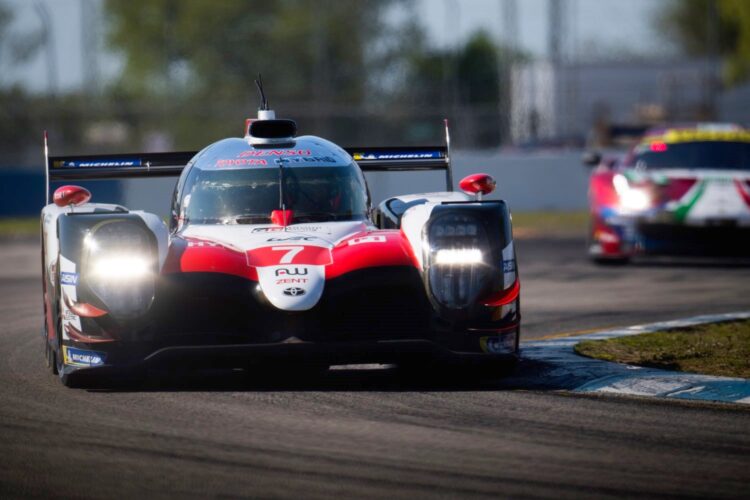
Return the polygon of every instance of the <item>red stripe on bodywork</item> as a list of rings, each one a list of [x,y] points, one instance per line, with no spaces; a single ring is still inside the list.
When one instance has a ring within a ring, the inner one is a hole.
[[[172,240],[162,273],[167,274],[183,272],[208,272],[234,275],[257,281],[257,273],[254,267],[248,267],[247,258],[244,252],[217,243],[190,238],[176,238]]]
[[[99,343],[112,342],[118,339],[113,338],[93,337],[86,335],[69,323],[65,325],[65,331],[70,339],[78,342],[87,343]]]
[[[49,298],[49,296],[46,290],[46,283],[45,286],[44,296],[45,306],[45,318],[47,329],[47,339],[54,339],[56,336],[56,329],[53,321],[51,304]]]
[[[663,197],[662,202],[679,200],[694,186],[697,181],[695,178],[671,178],[661,191]]]
[[[397,230],[379,230],[369,232],[360,232],[343,241],[333,249],[306,245],[280,245],[272,247],[263,247],[245,252],[215,243],[196,239],[176,238],[172,240],[162,273],[167,274],[183,272],[210,272],[234,275],[258,281],[256,267],[281,265],[281,259],[297,246],[303,249],[294,254],[289,265],[326,265],[326,279],[331,279],[359,269],[388,266],[410,266],[418,268],[419,264],[404,234]]]
[[[516,279],[512,285],[508,288],[492,294],[481,301],[482,304],[489,307],[496,307],[510,304],[516,300],[520,293],[520,280]]]
[[[744,202],[750,207],[750,182],[744,182],[740,180],[735,180],[735,185],[741,196]]]
[[[362,232],[354,235],[333,248],[333,263],[326,267],[326,279],[331,279],[356,270],[374,267],[395,266],[409,266],[418,267],[418,262],[405,235],[401,231],[395,230],[376,230],[378,231]]]

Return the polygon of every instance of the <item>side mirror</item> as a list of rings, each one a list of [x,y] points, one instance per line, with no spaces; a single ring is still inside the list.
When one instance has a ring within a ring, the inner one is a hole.
[[[585,151],[583,154],[581,159],[583,164],[590,167],[595,167],[601,163],[602,157],[601,153],[594,151]]]
[[[77,206],[88,202],[91,198],[91,193],[86,189],[82,187],[73,185],[68,185],[57,188],[53,195],[53,200],[56,205],[60,207]]]
[[[459,183],[460,189],[468,194],[472,194],[476,195],[478,200],[482,200],[482,195],[489,194],[495,190],[496,185],[496,181],[491,175],[483,173],[479,173],[470,175],[462,179]]]

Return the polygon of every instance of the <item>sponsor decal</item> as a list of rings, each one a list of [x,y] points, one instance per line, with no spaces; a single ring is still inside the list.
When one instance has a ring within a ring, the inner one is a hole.
[[[124,167],[141,166],[141,162],[140,159],[122,159],[118,160],[76,160],[60,161],[58,165],[56,161],[55,167],[81,168],[102,167]]]
[[[305,284],[309,281],[308,280],[307,278],[282,278],[276,280],[276,285],[301,284]]]
[[[442,158],[442,155],[440,151],[427,151],[401,152],[386,152],[358,153],[356,152],[352,154],[353,160],[397,160],[420,159],[427,159]]]
[[[83,366],[87,367],[92,366],[99,366],[104,364],[106,359],[106,353],[80,349],[67,346],[63,346],[64,360],[65,364],[75,366]]]
[[[311,156],[309,157],[297,157],[285,158],[285,161],[298,164],[303,163],[336,163],[336,159],[330,156]]]
[[[677,143],[701,141],[725,141],[750,142],[750,131],[741,129],[728,130],[724,129],[704,129],[696,128],[694,129],[672,129],[668,130],[662,134],[653,135],[644,137],[642,141],[636,148],[637,153],[648,150],[659,152],[667,151],[667,145]]]
[[[304,267],[295,267],[291,268],[280,268],[275,270],[275,276],[303,276],[308,274],[308,269]]]
[[[292,236],[288,237],[272,237],[266,240],[268,242],[275,242],[296,241],[313,241],[317,239],[315,237],[301,236]]]
[[[260,165],[264,166],[268,164],[265,159],[254,159],[241,158],[237,159],[220,159],[216,161],[215,166],[218,167],[241,166],[256,166]]]
[[[282,290],[285,295],[296,297],[296,296],[300,296],[305,294],[305,290],[301,288],[295,287],[291,287],[293,288],[289,288]]]
[[[272,226],[268,227],[260,227],[252,229],[252,233],[271,233],[287,231],[292,232],[320,232],[326,230],[321,226],[307,226],[295,225],[292,227]]]
[[[79,318],[75,313],[68,309],[66,309],[63,314],[63,320],[67,322],[75,321],[75,320]]]
[[[366,236],[362,237],[354,238],[348,241],[348,245],[352,246],[353,245],[369,243],[386,243],[386,237],[381,235],[372,235],[370,236]]]
[[[283,157],[292,156],[311,156],[311,150],[297,149],[284,149],[280,150],[276,149],[258,149],[256,150],[250,150],[244,151],[239,154],[239,158],[270,156],[285,156]]]
[[[220,247],[223,246],[216,242],[199,240],[198,241],[194,240],[187,240],[187,246],[190,247]]]
[[[73,285],[73,286],[77,285],[79,276],[77,273],[67,272],[61,272],[60,281],[61,285]]]
[[[503,263],[503,272],[506,273],[514,272],[516,270],[515,261],[516,260],[504,260]]]

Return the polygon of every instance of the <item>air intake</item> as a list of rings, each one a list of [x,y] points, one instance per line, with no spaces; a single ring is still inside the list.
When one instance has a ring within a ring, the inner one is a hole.
[[[292,120],[280,119],[271,119],[269,120],[255,120],[250,123],[248,129],[248,138],[251,144],[256,145],[275,145],[292,143],[297,132],[296,122]]]

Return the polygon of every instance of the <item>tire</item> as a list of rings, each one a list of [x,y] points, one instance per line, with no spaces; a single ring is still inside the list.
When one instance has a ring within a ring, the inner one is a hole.
[[[54,351],[55,367],[55,371],[60,381],[64,386],[68,387],[72,387],[71,377],[69,373],[65,373],[64,364],[64,358],[62,348],[62,338],[60,335],[60,330],[58,327],[58,340],[56,348]]]
[[[48,370],[54,375],[58,375],[58,371],[56,355],[56,350],[52,348],[49,341],[45,338],[44,342],[45,344],[45,359]]]

